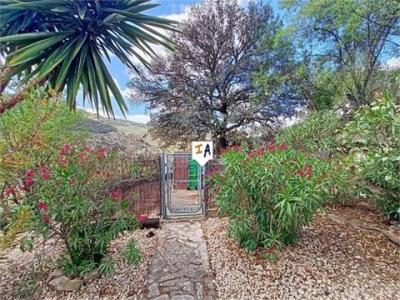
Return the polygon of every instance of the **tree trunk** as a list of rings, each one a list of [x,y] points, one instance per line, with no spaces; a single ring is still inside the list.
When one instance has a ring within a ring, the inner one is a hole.
[[[14,95],[9,97],[6,99],[0,99],[0,115],[4,113],[6,111],[11,109],[25,98],[28,91],[33,87],[39,86],[43,85],[46,81],[46,79],[42,79],[38,81],[34,81],[28,84],[25,88],[18,92]]]
[[[221,151],[225,150],[228,146],[229,145],[228,141],[226,137],[226,132],[222,132],[219,137],[218,144],[217,153],[221,153]]]
[[[4,113],[7,110],[11,109],[25,98],[25,94],[26,90],[25,88],[24,90],[12,96],[6,100],[0,100],[0,115]]]
[[[6,74],[13,70],[12,69],[11,67],[6,67],[4,66],[0,68],[0,95],[2,95],[5,89],[10,81],[10,79],[5,79],[4,76]]]

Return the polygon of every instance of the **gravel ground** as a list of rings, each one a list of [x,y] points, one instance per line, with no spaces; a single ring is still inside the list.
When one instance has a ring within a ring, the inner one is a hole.
[[[207,241],[211,267],[214,273],[214,282],[219,299],[400,299],[400,248],[391,243],[383,236],[376,234],[357,230],[347,225],[341,225],[329,219],[324,214],[317,215],[313,223],[302,231],[301,239],[297,245],[285,248],[279,255],[278,261],[274,263],[267,261],[260,252],[251,254],[239,248],[237,243],[227,238],[226,233],[228,220],[215,218],[207,220],[203,225],[204,234]]]
[[[46,245],[38,247],[36,251],[23,253],[18,248],[14,248],[1,255],[0,262],[0,299],[15,299],[20,298],[23,293],[23,289],[25,289],[26,298],[31,299],[125,299],[142,299],[145,292],[144,285],[146,274],[152,258],[155,252],[158,241],[158,230],[152,230],[156,235],[150,238],[146,237],[148,230],[139,230],[134,232],[127,232],[112,242],[110,249],[110,254],[115,263],[115,272],[107,276],[88,279],[80,289],[74,292],[57,292],[51,289],[47,284],[47,280],[49,276],[55,269],[54,260],[61,251],[63,247],[49,243]],[[143,259],[139,266],[132,266],[125,263],[120,253],[130,239],[134,239],[142,252]],[[40,269],[35,268],[32,274],[32,262],[36,261],[43,255],[42,263],[43,267]],[[38,285],[36,292],[32,296],[32,290],[29,289],[30,282],[29,278],[34,278]]]

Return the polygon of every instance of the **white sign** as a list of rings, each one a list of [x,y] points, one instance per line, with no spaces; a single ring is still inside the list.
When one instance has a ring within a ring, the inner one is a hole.
[[[213,142],[211,141],[194,141],[196,142],[192,142],[192,159],[196,160],[200,165],[200,166],[204,166],[209,160],[213,159]]]

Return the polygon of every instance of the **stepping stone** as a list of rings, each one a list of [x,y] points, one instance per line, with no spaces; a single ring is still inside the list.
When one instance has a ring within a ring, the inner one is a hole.
[[[212,276],[209,265],[206,243],[203,237],[203,231],[199,222],[181,222],[179,223],[166,223],[163,227],[159,242],[159,246],[151,264],[147,279],[148,298],[154,300],[166,300],[173,299],[177,300],[214,299],[214,289],[212,283]],[[166,266],[161,268],[159,266]]]

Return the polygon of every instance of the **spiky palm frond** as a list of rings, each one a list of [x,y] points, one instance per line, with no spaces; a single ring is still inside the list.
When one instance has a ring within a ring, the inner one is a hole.
[[[122,113],[126,112],[127,108],[123,98],[105,64],[103,58],[110,60],[110,55],[115,55],[122,63],[131,68],[137,70],[137,66],[131,61],[134,56],[147,67],[147,62],[144,55],[155,56],[152,45],[156,44],[171,48],[171,43],[161,31],[174,30],[174,22],[169,20],[145,14],[145,10],[158,6],[149,0],[0,0],[0,54],[6,57],[5,65],[8,71],[5,75],[6,80],[16,75],[21,75],[24,81],[34,78],[40,80],[47,79],[47,83],[53,88],[60,91],[66,90],[67,98],[67,104],[72,108],[76,107],[76,98],[79,88],[83,90],[84,100],[88,99],[98,112],[101,105],[108,114],[114,115],[111,103],[111,93],[115,98]]]

